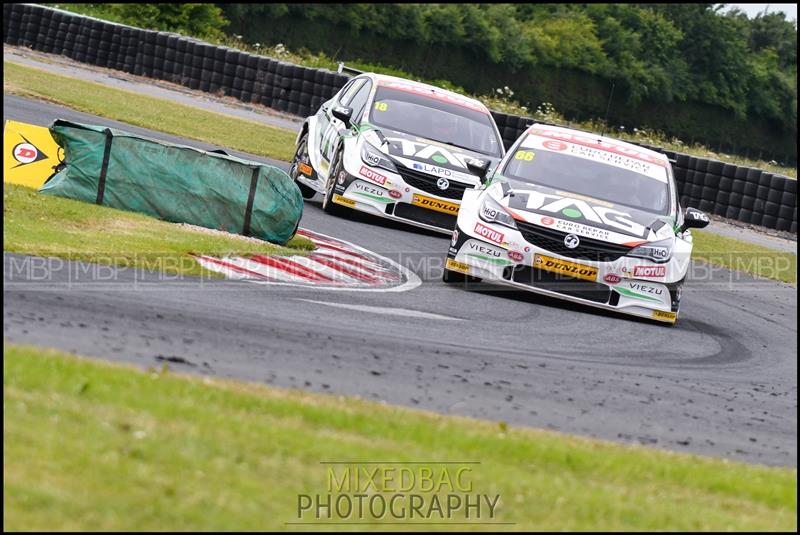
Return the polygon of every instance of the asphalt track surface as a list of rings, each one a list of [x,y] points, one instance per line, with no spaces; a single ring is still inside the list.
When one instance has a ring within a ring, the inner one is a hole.
[[[483,284],[469,290],[441,283],[441,269],[449,238],[358,214],[345,219],[328,216],[315,201],[307,203],[301,226],[353,242],[414,270],[424,283],[411,291],[395,293],[336,291],[264,285],[235,281],[166,278],[155,273],[4,254],[4,338],[147,367],[167,362],[174,371],[211,374],[329,393],[356,396],[448,414],[463,415],[635,444],[774,465],[797,466],[797,288],[696,263],[683,298],[681,319],[674,328]],[[210,146],[94,117],[49,104],[4,95],[4,118],[45,125],[57,118],[114,126],[157,138],[206,148]],[[250,157],[286,168],[288,164]]]

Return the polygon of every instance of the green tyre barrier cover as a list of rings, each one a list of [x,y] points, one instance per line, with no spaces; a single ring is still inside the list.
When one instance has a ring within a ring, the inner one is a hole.
[[[282,245],[294,236],[302,216],[303,202],[300,190],[285,172],[275,167],[219,153],[204,151],[186,146],[161,142],[113,129],[70,122],[58,119],[49,126],[53,139],[63,148],[65,167],[52,176],[39,190],[44,193],[147,214],[171,222],[185,223],[251,236]]]

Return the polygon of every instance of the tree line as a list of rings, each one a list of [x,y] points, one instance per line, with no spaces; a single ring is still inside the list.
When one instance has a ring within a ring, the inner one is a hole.
[[[782,12],[761,14],[751,19],[737,9],[725,10],[724,4],[227,4],[222,6],[227,17],[235,24],[255,17],[260,20],[290,17],[326,21],[350,30],[355,39],[362,31],[392,41],[408,41],[423,45],[446,45],[466,49],[486,61],[505,66],[515,73],[539,65],[581,71],[606,78],[626,93],[633,106],[645,101],[677,102],[694,101],[724,107],[740,118],[757,117],[768,119],[785,131],[796,131],[797,103],[797,22],[787,20]],[[374,58],[359,58],[374,61],[381,60],[379,49]]]

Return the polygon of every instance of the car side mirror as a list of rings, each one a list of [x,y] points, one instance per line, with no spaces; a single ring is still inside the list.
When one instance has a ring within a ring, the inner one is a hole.
[[[684,221],[682,225],[679,229],[681,233],[690,228],[703,228],[707,226],[710,221],[707,215],[703,212],[694,208],[687,208],[684,214]]]
[[[466,162],[468,170],[473,174],[479,177],[480,183],[485,184],[487,180],[487,172],[489,168],[490,162],[489,160],[471,159]]]
[[[352,108],[341,106],[335,106],[332,111],[332,116],[342,121],[348,129],[351,125]]]

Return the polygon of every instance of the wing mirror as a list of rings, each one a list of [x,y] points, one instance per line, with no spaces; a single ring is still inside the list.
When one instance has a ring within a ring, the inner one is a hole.
[[[710,221],[707,215],[703,212],[694,208],[687,208],[684,214],[684,219],[683,223],[679,229],[681,233],[690,228],[703,228],[707,226]]]
[[[490,164],[489,160],[471,159],[466,162],[468,170],[473,174],[479,177],[481,184],[485,184],[487,180],[487,174]]]
[[[332,116],[340,120],[344,123],[345,127],[349,128],[351,125],[352,108],[341,106],[335,106],[332,110]]]

